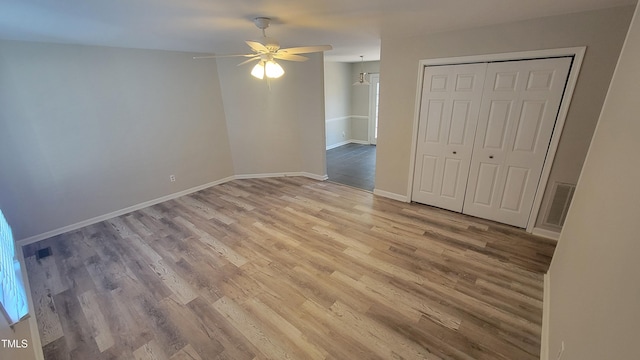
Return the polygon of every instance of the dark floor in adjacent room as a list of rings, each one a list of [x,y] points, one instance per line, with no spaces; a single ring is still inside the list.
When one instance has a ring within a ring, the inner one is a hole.
[[[376,152],[376,146],[350,143],[333,149],[327,150],[327,170],[330,181],[371,191],[373,191],[374,187]]]

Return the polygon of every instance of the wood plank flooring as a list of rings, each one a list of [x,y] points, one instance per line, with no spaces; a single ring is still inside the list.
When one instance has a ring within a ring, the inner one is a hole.
[[[539,358],[542,306],[542,275],[548,268],[555,244],[510,227],[420,205],[397,202],[341,185],[296,177],[233,181],[33,244],[23,248],[46,359],[486,359],[523,360]],[[50,245],[53,255],[36,261],[35,251]]]
[[[376,153],[376,145],[370,145],[350,143],[339,147],[328,150],[326,158],[327,162],[327,173],[330,181],[370,191],[374,190]]]

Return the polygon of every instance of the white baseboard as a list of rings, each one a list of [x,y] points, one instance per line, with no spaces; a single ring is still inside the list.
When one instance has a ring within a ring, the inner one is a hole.
[[[380,196],[399,201],[404,202],[409,202],[409,200],[407,196],[385,191],[384,190],[374,189],[373,191],[374,195],[376,195]]]
[[[353,139],[349,141],[352,143],[366,145],[370,145],[371,143],[369,141],[365,140],[357,140]]]
[[[328,180],[328,176],[327,174],[323,175],[319,175],[306,172],[301,172],[299,173],[295,173],[299,175],[285,175],[288,176],[302,176],[316,180],[321,181],[323,181]]]
[[[327,146],[326,145],[326,150],[330,150],[338,147],[352,143],[359,144],[368,145],[372,144],[368,141],[352,139],[349,139],[351,140],[344,141],[334,144]]]
[[[346,141],[344,141],[330,145],[326,146],[326,150],[331,150],[331,149],[339,147],[350,143],[350,141],[348,140]]]
[[[198,186],[158,198],[102,215],[98,216],[73,224],[49,231],[23,239],[19,240],[16,242],[18,246],[23,246],[74,230],[125,214],[163,202],[170,200],[217,185],[233,180],[234,180],[235,176],[232,176]]]
[[[301,176],[310,178],[316,180],[323,181],[328,179],[328,175],[319,175],[306,172],[288,172],[286,173],[243,174],[228,177],[212,182],[171,194],[122,209],[102,215],[98,216],[56,229],[16,241],[16,244],[20,247],[27,245],[55,236],[119,216],[151,206],[163,202],[196,192],[210,187],[228,182],[237,179],[244,179],[274,177]]]
[[[543,310],[542,324],[541,335],[541,343],[540,360],[549,360],[549,331],[550,323],[549,325],[550,313],[550,274],[546,273],[544,276]]]
[[[283,173],[265,173],[247,174],[243,174],[235,175],[233,179],[251,179],[262,178],[285,177],[292,177],[296,176],[307,177],[316,180],[323,181],[328,179],[328,175],[322,175],[314,174],[306,172],[285,172]]]
[[[287,176],[286,173],[258,173],[254,174],[239,174],[234,176],[234,179],[247,179],[266,178],[279,177],[283,177]]]
[[[547,238],[553,240],[558,241],[561,233],[557,232],[548,230],[536,227],[534,228],[533,228],[531,234]]]

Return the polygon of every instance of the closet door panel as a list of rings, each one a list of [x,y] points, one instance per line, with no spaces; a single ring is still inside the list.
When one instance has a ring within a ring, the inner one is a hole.
[[[463,204],[477,123],[487,63],[426,67],[422,85],[423,89],[421,102],[413,186],[411,198],[415,201],[455,211],[461,212]]]
[[[571,58],[546,59],[492,63],[488,65],[486,78],[469,173],[468,185],[463,208],[464,213],[520,227],[526,227],[551,137],[571,64]],[[492,188],[485,184],[493,184]]]

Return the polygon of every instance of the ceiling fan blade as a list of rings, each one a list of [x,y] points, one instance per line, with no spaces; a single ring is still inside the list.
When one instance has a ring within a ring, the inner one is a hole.
[[[255,52],[260,53],[268,53],[269,51],[269,49],[267,47],[260,43],[255,41],[246,41],[246,44],[254,50]]]
[[[279,52],[275,54],[274,53],[273,58],[291,61],[297,61],[301,62],[306,61],[310,58],[303,56]]]
[[[255,56],[238,64],[237,66],[239,66],[249,63],[253,61],[261,59],[260,58],[260,56]]]
[[[200,56],[196,56],[192,58],[194,59],[199,59],[218,58],[237,57],[252,57],[256,55],[254,54],[232,54],[228,55],[214,55]]]
[[[297,47],[291,48],[281,49],[278,51],[279,53],[296,54],[319,52],[327,51],[332,49],[332,45],[318,45],[320,46],[315,46]]]

